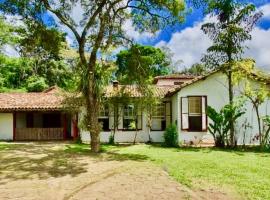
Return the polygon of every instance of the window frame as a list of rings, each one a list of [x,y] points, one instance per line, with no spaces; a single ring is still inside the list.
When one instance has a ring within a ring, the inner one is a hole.
[[[158,105],[163,104],[164,108],[164,112],[163,114],[165,115],[161,116],[153,116],[152,109],[151,110],[151,129],[149,130],[154,131],[164,131],[166,128],[166,124],[167,126],[166,121],[166,116],[167,118],[166,111],[166,103],[170,103],[170,108],[171,106],[171,102],[162,102]],[[161,127],[160,129],[153,129],[152,126],[153,118],[160,119]],[[162,121],[165,121],[165,128],[162,128]],[[170,116],[171,118],[171,114],[170,112]],[[157,106],[156,104],[155,107]]]
[[[134,106],[134,110],[135,108],[134,104],[130,103],[131,104],[125,104],[121,106],[123,106],[122,113],[122,129],[117,128],[119,129],[117,130],[126,131],[136,131],[136,127],[135,129],[127,128],[124,127],[124,121],[126,116],[125,115],[125,106],[133,105]],[[141,127],[137,129],[137,131],[141,131],[143,126],[143,118],[142,109],[141,111],[141,115],[137,114],[139,113],[137,111],[136,118],[133,120],[137,120],[136,121],[138,127],[138,122],[141,117]],[[138,110],[141,109],[140,107]],[[133,119],[128,119],[131,120]]]
[[[101,121],[106,120],[108,120],[108,129],[103,129],[103,126],[102,129],[103,132],[107,132],[111,131],[110,124],[109,126],[110,120],[110,114],[109,105],[104,105],[100,106],[100,109],[98,119],[99,123],[101,123]],[[101,115],[101,114],[105,114],[106,115]],[[106,114],[107,111],[107,116]]]
[[[208,104],[208,97],[205,95],[193,95],[191,96],[182,97],[181,96],[180,101],[181,106],[180,104],[181,125],[181,129],[182,131],[193,132],[208,132],[208,117],[206,111]],[[190,113],[189,112],[189,98],[191,97],[200,97],[201,99],[201,115],[199,115],[202,119],[202,128],[201,130],[197,130],[195,131],[190,129],[190,125],[188,124],[188,128],[186,129],[183,128],[183,115],[186,114],[188,117],[188,122],[189,122]],[[185,113],[181,112],[183,111],[183,99],[186,98],[188,99],[188,104],[187,113]],[[203,97],[205,100],[205,113],[204,113],[202,109],[203,109]],[[203,129],[203,116],[205,115],[205,129]]]

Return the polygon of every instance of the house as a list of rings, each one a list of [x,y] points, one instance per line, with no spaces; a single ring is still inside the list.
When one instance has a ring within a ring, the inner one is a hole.
[[[56,140],[69,139],[75,137],[77,137],[78,133],[77,118],[66,112],[65,111],[62,105],[63,98],[60,94],[58,87],[52,87],[45,91],[38,93],[0,93],[0,140],[11,140],[15,141],[36,140]]]
[[[110,137],[115,129],[115,142],[133,142],[134,138],[138,142],[162,142],[165,129],[172,123],[176,123],[179,134],[179,143],[195,144],[205,141],[213,141],[212,137],[208,130],[208,125],[210,121],[207,116],[206,111],[208,105],[218,110],[228,103],[229,99],[228,97],[227,78],[221,71],[216,71],[201,77],[181,75],[181,74],[157,77],[155,78],[153,87],[155,96],[161,99],[160,103],[154,106],[150,112],[149,109],[139,109],[135,113],[135,104],[122,102],[117,103],[116,109],[109,105],[103,105],[100,113],[99,120],[102,126],[101,137],[101,142],[108,142]],[[10,93],[4,93],[0,94],[0,139],[13,140],[43,140],[76,138],[79,132],[82,140],[88,143],[90,140],[90,134],[86,131],[82,129],[78,131],[78,123],[83,117],[83,110],[77,114],[73,115],[66,113],[62,105],[63,99],[55,87],[41,93],[14,94]],[[239,144],[245,143],[252,144],[258,142],[254,139],[258,132],[258,127],[254,109],[252,103],[248,102],[245,105],[246,112],[236,124],[236,136]],[[120,90],[129,94],[132,99],[140,98],[144,95],[133,85],[124,86],[115,81],[114,84],[107,87],[104,94],[105,98],[110,98]],[[270,115],[270,101],[268,100],[260,106],[260,116]],[[239,96],[243,91],[243,84],[234,87],[235,96]],[[260,81],[254,79],[253,86],[260,85]],[[136,122],[136,128],[131,124]],[[117,119],[117,123],[113,122]]]

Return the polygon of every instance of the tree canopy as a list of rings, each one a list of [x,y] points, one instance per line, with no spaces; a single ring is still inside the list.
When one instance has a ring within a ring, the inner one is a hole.
[[[129,84],[141,82],[137,79],[140,77],[144,77],[144,79],[151,82],[153,77],[161,75],[165,75],[171,72],[171,61],[169,57],[160,48],[156,48],[151,46],[145,46],[137,44],[132,46],[128,49],[124,50],[117,54],[116,62],[118,69],[116,73],[116,77],[121,83],[125,83]],[[134,74],[142,74],[138,77],[134,77]]]
[[[3,53],[0,53],[0,88],[2,91],[18,89],[38,92],[43,90],[50,86],[56,85],[63,88],[68,89],[73,88],[74,76],[71,66],[66,63],[61,54],[61,50],[65,41],[64,34],[53,28],[47,28],[37,23],[28,21],[23,25],[8,25],[2,17],[0,21],[0,26],[3,27],[3,35],[1,31],[0,38],[1,44],[6,45],[10,45],[13,49],[17,51],[20,57],[16,57],[8,56]]]

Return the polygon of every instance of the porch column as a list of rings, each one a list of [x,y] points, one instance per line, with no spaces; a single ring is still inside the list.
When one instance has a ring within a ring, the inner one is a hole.
[[[13,141],[17,140],[16,139],[16,112],[13,112]]]
[[[73,124],[72,128],[73,126],[73,139],[77,139],[78,137],[78,114],[77,114],[73,117],[72,122],[72,126]]]

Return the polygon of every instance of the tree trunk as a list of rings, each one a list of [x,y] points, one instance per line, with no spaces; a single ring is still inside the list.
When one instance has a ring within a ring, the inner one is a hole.
[[[229,96],[229,103],[232,107],[233,103],[233,97],[234,99],[233,91],[232,74],[231,65],[228,73],[228,84],[229,88],[228,86]],[[235,147],[236,143],[235,142],[235,126],[234,128],[235,123],[232,117],[230,120],[230,145],[231,147]]]
[[[91,138],[91,151],[97,153],[100,151],[100,136],[99,136],[101,128],[98,120],[100,103],[95,92],[94,77],[91,73],[90,75],[89,82],[88,94],[86,97],[87,118],[87,119],[90,123],[88,128],[90,132]]]
[[[100,151],[100,140],[99,131],[97,132],[93,132],[92,130],[91,135],[91,151],[95,153],[101,152]]]
[[[255,109],[258,123],[259,133],[259,140],[261,147],[263,145],[262,138],[261,122],[261,121],[259,113],[259,109],[258,106],[255,106]]]

